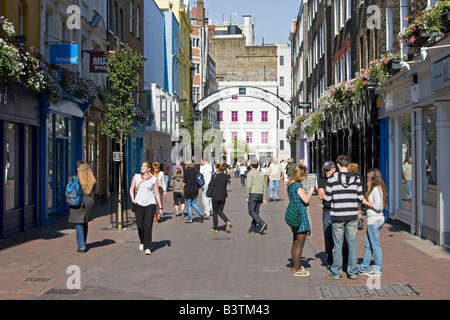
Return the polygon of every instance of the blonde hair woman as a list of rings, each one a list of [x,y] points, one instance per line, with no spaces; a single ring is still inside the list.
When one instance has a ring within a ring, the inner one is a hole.
[[[306,206],[309,202],[314,191],[314,186],[311,186],[307,193],[300,184],[308,178],[308,170],[302,166],[296,166],[288,185],[289,206],[293,206],[299,209],[299,213],[301,216],[300,226],[292,228],[293,240],[291,251],[293,269],[292,267],[292,275],[297,277],[304,276],[309,276],[309,272],[304,269],[301,265],[301,259],[304,246],[308,233],[311,229],[305,205]],[[305,206],[304,210],[301,210],[301,206]]]
[[[83,200],[81,206],[77,208],[72,207],[70,208],[69,223],[73,223],[76,224],[76,236],[78,247],[78,252],[83,253],[87,252],[86,245],[88,230],[88,224],[91,219],[91,217],[95,201],[95,187],[97,182],[88,164],[83,161],[79,161],[77,164],[77,176],[83,195]]]

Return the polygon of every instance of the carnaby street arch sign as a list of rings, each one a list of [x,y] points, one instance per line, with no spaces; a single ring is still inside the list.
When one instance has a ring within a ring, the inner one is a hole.
[[[291,114],[291,105],[283,99],[271,92],[263,89],[254,87],[243,86],[241,87],[230,87],[222,89],[199,101],[196,106],[196,111],[201,112],[206,108],[211,105],[215,103],[223,100],[236,98],[241,97],[249,97],[261,100],[271,104],[280,110],[283,114],[287,115]]]

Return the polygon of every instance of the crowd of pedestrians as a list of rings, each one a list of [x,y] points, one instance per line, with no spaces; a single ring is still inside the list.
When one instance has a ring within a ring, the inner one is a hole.
[[[383,211],[387,206],[387,190],[379,170],[375,168],[367,171],[366,187],[363,184],[357,163],[352,163],[346,155],[340,155],[335,162],[327,160],[322,167],[322,176],[318,179],[317,190],[315,185],[306,186],[309,173],[301,158],[297,165],[293,159],[279,163],[277,157],[267,166],[263,166],[258,160],[235,164],[235,177],[240,178],[241,185],[246,187],[247,210],[250,218],[249,234],[264,233],[267,229],[267,224],[260,215],[260,207],[267,202],[279,202],[279,186],[282,181],[286,182],[289,201],[286,212],[286,220],[291,228],[293,239],[291,250],[292,262],[292,275],[296,277],[310,276],[310,272],[301,265],[301,259],[306,239],[312,232],[309,210],[310,201],[314,194],[322,201],[322,213],[325,260],[329,273],[326,279],[339,280],[344,269],[350,279],[358,279],[361,273],[370,276],[380,276],[382,272],[382,252],[380,244],[380,232],[385,221]],[[168,190],[173,191],[173,205],[175,217],[185,217],[185,209],[187,216],[186,223],[194,223],[193,212],[197,213],[199,223],[204,223],[205,217],[212,215],[213,221],[211,232],[219,233],[219,217],[224,221],[224,232],[230,233],[232,225],[224,211],[228,195],[227,188],[231,181],[230,166],[225,163],[214,164],[203,160],[201,166],[197,167],[189,160],[182,164],[176,162],[171,169],[165,158],[163,163],[144,162],[141,167],[141,172],[133,177],[129,191],[140,241],[139,250],[144,251],[146,255],[151,255],[153,222],[161,223]],[[69,222],[76,224],[78,252],[86,252],[88,224],[94,203],[95,179],[88,166],[83,162],[79,162],[77,175],[83,194],[83,203],[79,208],[71,208]],[[367,208],[365,251],[361,264],[357,267],[357,231],[360,227],[361,205]],[[196,203],[201,189],[203,213]],[[369,271],[372,255],[374,259],[374,267]]]

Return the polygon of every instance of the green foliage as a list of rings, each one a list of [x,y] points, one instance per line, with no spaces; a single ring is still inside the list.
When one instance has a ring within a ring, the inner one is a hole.
[[[144,66],[144,59],[139,53],[135,53],[128,45],[118,45],[114,53],[108,55],[108,68],[107,72],[111,85],[111,91],[108,97],[108,101],[105,107],[106,111],[104,115],[104,120],[101,125],[101,129],[102,133],[114,139],[122,148],[127,138],[137,129],[133,126],[136,116],[134,111],[135,103],[133,94],[137,92],[138,86],[138,75]]]

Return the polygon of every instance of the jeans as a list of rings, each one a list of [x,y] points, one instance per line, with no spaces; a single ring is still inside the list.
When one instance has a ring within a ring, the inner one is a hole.
[[[269,183],[269,198],[271,199],[278,200],[278,194],[280,181],[278,180],[270,180]]]
[[[262,225],[264,222],[259,215],[259,210],[262,203],[264,199],[263,198],[263,194],[250,194],[248,202],[248,210],[249,214],[252,218],[251,226],[250,227],[249,231],[255,232],[257,225]]]
[[[242,174],[240,175],[241,183],[244,187],[245,186],[245,182],[246,176],[245,174]]]
[[[408,200],[412,198],[412,180],[408,180],[406,181],[407,185],[407,196]]]
[[[85,224],[77,224],[75,228],[76,230],[76,238],[78,246],[78,250],[86,250],[86,243],[88,231],[88,223],[83,223]]]
[[[333,222],[332,227],[334,245],[333,252],[333,263],[330,268],[330,273],[335,279],[340,279],[341,275],[342,268],[343,262],[343,251],[344,237],[347,241],[348,247],[348,261],[347,272],[348,276],[352,276],[357,275],[358,270],[357,265],[357,233],[358,221],[354,220],[349,222]]]
[[[208,189],[208,185],[205,184],[204,188],[202,192],[202,202],[205,216],[210,216],[212,208],[212,199],[207,197],[206,194]]]
[[[192,221],[192,208],[197,212],[199,216],[202,216],[201,210],[199,208],[196,204],[197,198],[192,198],[190,199],[186,199],[186,204],[188,216],[188,220],[191,221]]]
[[[330,211],[324,208],[323,211],[323,229],[325,246],[326,260],[327,265],[331,266],[333,262],[333,247],[334,245],[332,231],[332,220],[331,218]]]
[[[169,187],[169,176],[168,174],[164,176],[164,183],[165,181],[166,191]]]
[[[372,255],[373,254],[375,264],[372,271],[376,274],[382,274],[382,252],[380,244],[380,231],[384,224],[384,221],[379,221],[374,224],[368,225],[367,230],[365,242],[365,252],[363,260],[359,267],[358,271],[362,273],[366,272],[370,264]]]

